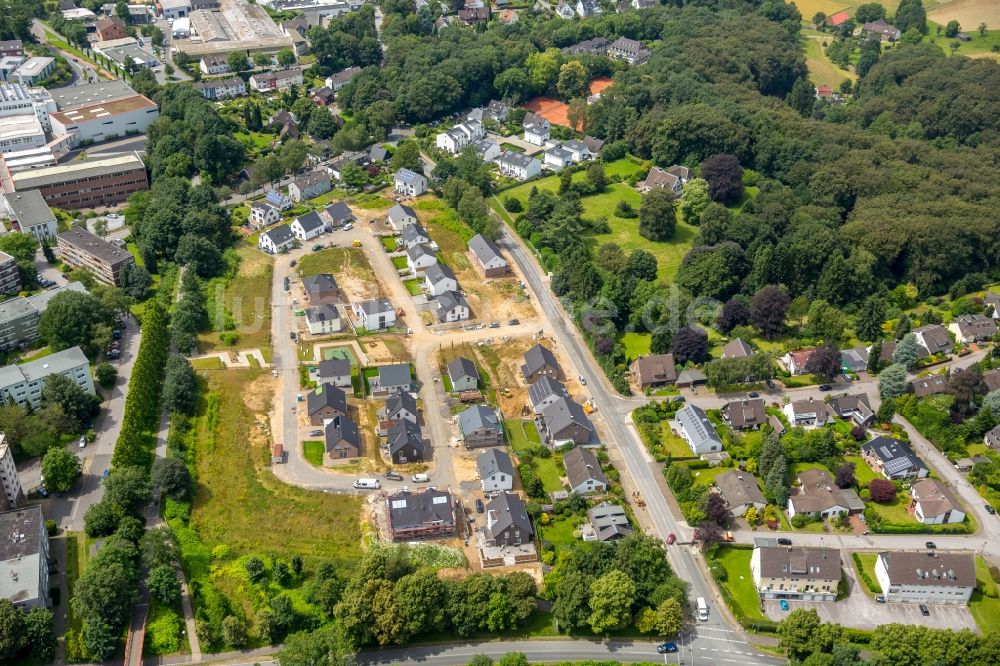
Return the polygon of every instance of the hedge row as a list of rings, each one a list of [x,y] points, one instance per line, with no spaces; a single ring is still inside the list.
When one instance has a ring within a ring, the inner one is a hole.
[[[856,569],[860,577],[870,592],[877,594],[881,593],[881,587],[874,581],[871,578],[864,569],[858,553],[852,553],[852,557],[854,561]]]

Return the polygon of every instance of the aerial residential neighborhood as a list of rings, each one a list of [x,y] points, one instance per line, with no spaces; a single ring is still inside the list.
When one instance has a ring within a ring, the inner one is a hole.
[[[785,3],[620,1],[397,3],[354,0],[160,0],[154,3],[19,0],[0,4],[0,663],[337,665],[366,664],[874,664],[966,666],[1000,664],[1000,219],[997,215],[1000,11],[982,0]]]

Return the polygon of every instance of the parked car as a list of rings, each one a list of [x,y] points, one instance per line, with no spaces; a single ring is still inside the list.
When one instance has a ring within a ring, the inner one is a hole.
[[[489,328],[493,329],[494,328],[499,328],[500,326],[499,322],[494,321],[489,324]]]
[[[674,642],[665,642],[657,645],[657,652],[660,654],[672,653],[676,653],[678,650],[677,644]]]
[[[86,436],[81,436],[78,441],[78,445],[81,449],[85,448],[87,444],[87,440]]]
[[[676,539],[676,535],[673,533],[669,533],[666,539],[666,544],[668,545],[672,545],[675,543]]]
[[[878,595],[876,596],[875,597],[875,601],[878,603],[886,603],[886,599],[884,595]]]
[[[311,251],[315,252],[319,251],[323,249],[323,245],[321,244],[316,244],[312,246]]]
[[[581,385],[586,385],[587,382],[585,377],[582,375],[581,374],[578,378]]]
[[[508,325],[511,326],[515,326],[520,324],[519,319],[514,318],[516,319],[511,319],[508,321]]]
[[[778,538],[777,540],[777,544],[783,546],[790,546],[793,544],[792,543],[791,539],[787,538]]]
[[[293,332],[290,332],[290,339],[292,340],[296,340],[296,334],[293,330]]]
[[[818,390],[824,392],[832,390],[832,386],[829,384],[821,384],[823,385],[819,385]]]
[[[920,604],[918,608],[923,616],[929,616],[930,612],[928,606],[924,604]]]
[[[769,389],[773,389],[775,388],[775,384],[773,380],[771,379],[766,379],[766,384]]]
[[[120,340],[122,336],[122,334],[120,330],[114,330],[113,333],[113,339],[116,340]]]
[[[996,510],[989,504],[985,504],[985,509],[989,514],[994,515],[996,514]]]
[[[344,225],[343,229],[346,231],[348,231],[352,229],[353,227],[353,223],[348,223]]]
[[[476,512],[479,513],[483,513],[485,509],[484,510],[484,505],[481,499],[477,498],[475,502]]]
[[[290,262],[290,266],[294,268],[297,264],[297,260],[293,260]]]
[[[754,391],[748,393],[748,397],[751,398],[757,398],[759,397],[759,393]]]
[[[384,473],[385,478],[396,481],[403,481],[403,476],[397,472],[389,470]]]
[[[928,549],[936,549],[936,545],[933,541],[929,541],[925,543],[925,547]]]
[[[310,436],[321,436],[324,434],[323,430],[319,429],[310,432]]]

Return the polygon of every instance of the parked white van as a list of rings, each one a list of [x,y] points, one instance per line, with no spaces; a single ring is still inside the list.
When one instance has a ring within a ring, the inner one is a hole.
[[[429,476],[425,473],[421,473],[415,474],[411,477],[412,483],[425,483],[429,481]]]
[[[700,621],[708,621],[709,611],[708,606],[704,598],[699,597],[697,600],[697,607],[698,617]]]
[[[353,487],[357,489],[380,489],[380,483],[378,479],[370,478],[359,478],[353,483]]]

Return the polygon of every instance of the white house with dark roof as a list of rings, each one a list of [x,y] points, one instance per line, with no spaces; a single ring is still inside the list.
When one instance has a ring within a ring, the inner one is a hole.
[[[324,210],[325,215],[329,218],[331,224],[335,227],[341,227],[355,219],[354,215],[347,204],[343,202],[337,202],[327,206]]]
[[[722,451],[723,445],[721,438],[706,414],[701,408],[691,404],[687,404],[678,410],[675,417],[679,433],[687,442],[693,453],[700,455],[705,453]]]
[[[256,228],[261,229],[276,223],[281,219],[280,213],[277,208],[265,201],[261,202],[254,202],[250,208],[250,224]]]
[[[326,171],[320,170],[316,170],[294,179],[288,186],[288,191],[289,195],[295,202],[299,202],[310,199],[330,191],[332,187],[329,175]]]
[[[968,344],[974,342],[992,339],[998,331],[997,325],[993,318],[979,314],[970,314],[956,317],[948,326],[948,330],[954,334],[959,342]]]
[[[407,259],[407,264],[410,270],[415,273],[437,263],[437,256],[433,249],[428,245],[424,244],[415,244],[408,247],[406,251]]]
[[[603,474],[600,464],[595,454],[590,450],[577,446],[564,454],[563,460],[570,491],[582,495],[597,492],[606,492],[609,484],[607,477]]]
[[[377,434],[383,437],[399,420],[406,420],[415,425],[419,422],[418,411],[415,398],[409,391],[397,391],[392,393],[387,397],[384,407],[377,412],[378,422]]]
[[[439,323],[449,323],[467,320],[471,315],[471,310],[465,297],[459,291],[445,291],[437,297],[438,308],[437,313],[437,319]]]
[[[512,490],[515,472],[513,463],[508,453],[500,448],[495,447],[487,449],[478,456],[476,463],[482,489],[484,493],[492,493],[508,491]]]
[[[946,354],[952,351],[954,344],[948,332],[943,326],[935,324],[930,324],[914,329],[913,332],[917,340],[919,347],[922,347],[921,356],[927,356],[940,353]]]
[[[453,390],[458,391],[474,390],[478,389],[480,376],[474,362],[464,357],[457,357],[447,364],[447,374]]]
[[[386,299],[355,302],[352,307],[355,317],[360,320],[362,326],[368,330],[381,330],[389,328],[395,325],[396,313],[390,301]]]
[[[460,152],[467,146],[485,137],[485,130],[480,122],[471,120],[456,125],[438,134],[436,138],[436,146],[448,153],[454,155]]]
[[[321,361],[317,367],[317,379],[318,383],[329,383],[340,388],[344,388],[352,385],[352,377],[351,364],[348,359],[335,357]]]
[[[633,531],[623,506],[605,501],[590,508],[587,512],[588,522],[581,526],[581,535],[584,541],[597,541],[606,542],[623,538]]]
[[[0,200],[12,224],[13,230],[32,234],[40,243],[46,239],[50,241],[55,238],[58,231],[56,218],[38,190],[28,190],[17,192],[12,192],[0,195]]]
[[[830,409],[839,417],[843,419],[848,419],[857,425],[862,427],[866,427],[874,421],[875,415],[871,408],[868,396],[864,393],[856,394],[845,394],[832,399],[829,404]]]
[[[964,522],[966,514],[960,501],[947,485],[936,479],[924,478],[911,484],[910,491],[911,495],[910,510],[918,521],[923,524],[947,524]]]
[[[735,516],[743,516],[750,507],[760,512],[767,505],[767,501],[760,489],[756,477],[748,472],[734,469],[716,477],[714,484],[719,493],[726,502],[731,513]]]
[[[546,407],[559,400],[568,398],[568,392],[563,384],[557,380],[549,376],[544,376],[529,386],[528,397],[533,413],[537,415],[542,413]]]
[[[496,163],[499,171],[502,175],[513,178],[517,180],[526,180],[538,175],[541,171],[541,162],[536,158],[514,151],[505,151],[497,158]]]
[[[421,174],[416,173],[403,167],[394,174],[394,184],[395,192],[402,195],[412,197],[418,196],[426,192],[428,184],[426,177]]]
[[[446,264],[435,263],[424,269],[424,286],[432,296],[439,296],[448,291],[458,291],[458,283],[452,271]]]
[[[544,146],[549,139],[551,126],[548,120],[541,116],[532,112],[528,112],[523,120],[524,140],[528,143],[538,146]]]
[[[826,403],[821,400],[816,400],[811,397],[806,400],[793,401],[783,406],[783,411],[791,426],[811,429],[823,426],[833,421],[834,417],[832,411]]]
[[[975,554],[970,551],[950,552],[889,551],[879,553],[875,565],[875,575],[888,603],[915,603],[968,604],[977,585],[975,566]]]
[[[428,233],[420,223],[414,223],[403,227],[400,236],[400,240],[405,248],[409,248],[419,244],[430,244],[431,240]]]
[[[884,436],[879,436],[862,445],[861,450],[862,456],[872,469],[886,478],[892,480],[904,480],[921,479],[928,476],[930,472],[927,466],[913,451],[909,444],[904,441]]]
[[[377,375],[369,380],[372,392],[382,392],[386,393],[401,392],[407,392],[411,390],[412,386],[412,378],[410,365],[406,363],[379,365]]]
[[[318,213],[314,211],[311,211],[294,219],[290,227],[293,234],[299,241],[308,241],[320,235],[325,231],[326,225]]]
[[[295,243],[296,239],[294,234],[288,224],[283,224],[263,232],[259,235],[258,247],[262,250],[271,254],[276,254],[289,248]]]
[[[323,304],[306,308],[305,315],[308,330],[311,335],[324,335],[337,333],[343,330],[343,322],[336,306],[329,304]]]
[[[672,191],[678,196],[682,190],[682,183],[679,177],[657,166],[653,166],[647,175],[646,179],[636,184],[636,189],[640,192],[645,193],[655,189],[666,189]]]
[[[397,203],[390,208],[387,213],[387,217],[394,230],[400,231],[409,225],[418,223],[418,218],[413,208]]]
[[[573,164],[574,162],[572,153],[558,145],[555,145],[545,150],[543,157],[543,162],[544,166],[550,169],[558,171],[565,167]]]
[[[477,266],[486,278],[500,277],[506,275],[509,270],[509,264],[503,257],[494,242],[481,234],[477,234],[469,242],[468,246]]]

